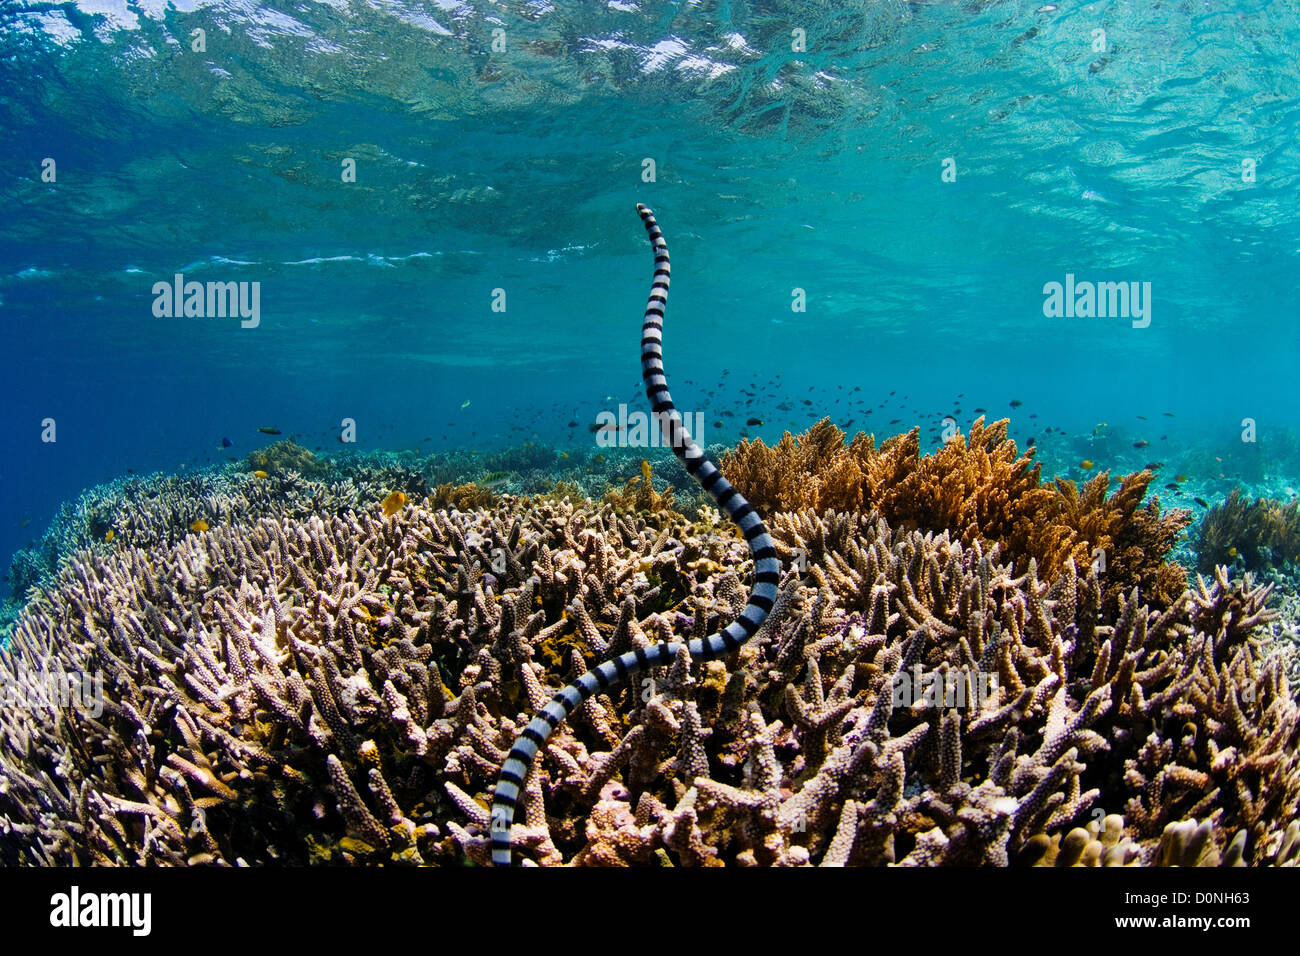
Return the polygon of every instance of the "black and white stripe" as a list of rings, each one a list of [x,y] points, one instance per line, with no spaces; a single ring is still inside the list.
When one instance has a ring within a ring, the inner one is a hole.
[[[743,531],[755,563],[755,580],[748,603],[737,619],[718,633],[684,643],[693,659],[709,659],[740,647],[761,627],[777,596],[780,566],[772,540],[756,510],[730,485],[689,434],[669,394],[662,361],[662,323],[670,277],[669,254],[663,236],[650,208],[637,204],[654,251],[655,271],[644,319],[642,338],[642,364],[646,393],[665,440],[689,472]],[[630,675],[649,667],[671,664],[684,642],[667,642],[635,650],[599,665],[556,694],[520,734],[503,766],[495,789],[490,828],[493,865],[508,866],[511,862],[511,823],[532,761],[553,730],[582,702]]]

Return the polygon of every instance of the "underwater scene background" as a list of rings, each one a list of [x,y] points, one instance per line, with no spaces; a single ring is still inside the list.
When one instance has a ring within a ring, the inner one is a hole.
[[[653,263],[634,204],[653,207],[674,259],[663,356],[675,400],[694,436],[769,524],[783,569],[780,597],[751,643],[713,662],[677,660],[585,702],[542,751],[515,818],[515,851],[530,862],[652,865],[1081,863],[1294,865],[1300,855],[1297,678],[1300,443],[1293,297],[1300,268],[1299,11],[1283,2],[576,3],[427,0],[81,0],[0,8],[0,349],[6,360],[0,502],[7,790],[0,793],[0,863],[488,863],[492,784],[527,718],[568,682],[612,655],[714,632],[741,616],[753,583],[752,553],[650,426],[637,355]]]

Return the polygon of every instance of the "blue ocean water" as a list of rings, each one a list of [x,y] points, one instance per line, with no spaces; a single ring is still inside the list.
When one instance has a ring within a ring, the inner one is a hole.
[[[0,339],[6,403],[0,426],[0,563],[43,531],[61,502],[122,474],[201,468],[275,440],[256,429],[271,425],[309,446],[336,450],[342,420],[356,421],[357,449],[494,449],[532,440],[564,448],[595,441],[585,425],[621,402],[640,410],[639,328],[652,264],[634,202],[654,207],[674,254],[665,348],[676,399],[709,421],[708,443],[800,431],[824,416],[882,438],[918,425],[931,446],[944,418],[1009,417],[1016,441],[1036,440],[1046,472],[1080,477],[1083,458],[1125,472],[1157,460],[1211,498],[1241,481],[1235,465],[1263,455],[1251,486],[1285,496],[1300,478],[1294,308],[1300,239],[1295,203],[1300,176],[1300,9],[1283,2],[656,3],[182,0],[7,2],[0,11]],[[185,281],[259,284],[257,327],[233,317],[158,316],[155,284]],[[1047,284],[1121,282],[1148,291],[1146,316],[1046,316]]]

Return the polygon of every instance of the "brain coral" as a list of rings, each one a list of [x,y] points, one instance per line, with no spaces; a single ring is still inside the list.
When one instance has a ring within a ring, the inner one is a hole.
[[[1050,582],[1007,561],[998,546],[890,527],[876,515],[777,514],[771,529],[789,560],[802,553],[808,570],[787,572],[771,618],[745,649],[713,663],[678,662],[589,701],[547,742],[525,792],[526,825],[515,827],[518,853],[538,864],[802,865],[883,864],[1293,864],[1300,855],[1299,713],[1279,664],[1256,640],[1269,590],[1223,574],[1155,609],[1130,590],[1107,599],[1105,579],[1068,561]],[[714,632],[745,605],[743,540],[662,509],[649,517],[582,502],[504,497],[491,506],[461,510],[415,501],[386,519],[377,507],[330,516],[268,518],[157,544],[78,554],[25,610],[0,661],[2,681],[26,689],[29,705],[0,711],[0,863],[486,863],[489,790],[513,736],[553,691],[600,659],[668,637]],[[104,675],[103,713],[43,704],[37,668]],[[913,676],[938,696],[899,693]]]

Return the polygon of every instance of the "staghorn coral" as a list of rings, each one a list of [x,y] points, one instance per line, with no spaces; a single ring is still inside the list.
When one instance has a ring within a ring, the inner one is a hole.
[[[919,429],[888,439],[877,448],[873,437],[859,432],[846,446],[843,433],[825,418],[798,438],[787,432],[774,448],[746,439],[722,458],[722,468],[756,507],[775,512],[805,508],[863,513],[873,510],[899,528],[949,532],[966,542],[998,543],[1022,574],[1033,559],[1043,577],[1054,579],[1071,563],[1078,568],[1092,563],[1097,549],[1104,551],[1103,573],[1110,585],[1108,602],[1137,584],[1146,600],[1165,608],[1186,588],[1186,572],[1166,558],[1191,515],[1182,509],[1162,513],[1157,498],[1141,505],[1153,475],[1149,470],[1127,475],[1109,498],[1110,472],[1101,472],[1081,488],[1065,478],[1042,484],[1032,447],[1022,456],[1007,435],[1007,419],[985,427],[982,416],[972,424],[968,437],[959,433],[930,455],[919,455]]]
[[[38,545],[17,552],[10,570],[11,590],[22,596],[33,586],[49,586],[63,564],[76,552],[88,549],[105,556],[124,546],[148,548],[177,543],[192,533],[191,523],[200,519],[211,527],[252,528],[261,518],[304,518],[314,515],[338,515],[371,507],[397,489],[414,500],[436,491],[425,485],[421,472],[400,455],[376,453],[342,457],[328,475],[314,480],[291,470],[261,479],[233,468],[208,469],[181,476],[126,477],[88,490],[72,502],[63,505]]]
[[[1300,801],[1296,704],[1277,663],[1260,658],[1255,633],[1269,621],[1266,590],[1217,574],[1161,612],[1125,596],[1114,616],[1104,612],[1104,578],[1072,569],[1050,583],[1008,566],[998,549],[892,528],[870,516],[780,514],[772,530],[786,556],[805,550],[810,570],[788,575],[767,623],[742,651],[713,662],[679,661],[586,702],[548,742],[526,789],[515,848],[537,864],[814,865],[1081,862],[1155,865],[1188,858],[1166,832],[1208,826],[1197,860],[1294,865],[1300,852],[1293,821]],[[99,717],[71,708],[6,708],[0,720],[0,863],[487,863],[490,788],[515,733],[554,690],[596,662],[662,638],[712,633],[745,606],[739,572],[691,562],[707,547],[720,566],[744,571],[744,541],[703,531],[672,511],[637,517],[594,505],[504,497],[492,508],[448,512],[413,503],[386,520],[377,509],[326,518],[260,520],[250,529],[220,528],[167,545],[79,554],[25,610],[0,665],[5,684],[32,681],[33,661],[53,660],[66,672],[102,672],[106,692]],[[965,690],[966,707],[895,703],[894,678],[917,667]],[[998,688],[977,707],[973,678],[996,673]],[[1102,812],[1107,827],[1080,839]]]
[[[1281,568],[1284,564],[1300,560],[1300,500],[1286,504],[1269,498],[1245,499],[1235,487],[1226,499],[1209,510],[1192,534],[1191,546],[1197,555],[1197,568],[1202,571],[1209,571],[1219,564],[1235,564],[1238,557],[1246,570],[1260,571]]]

